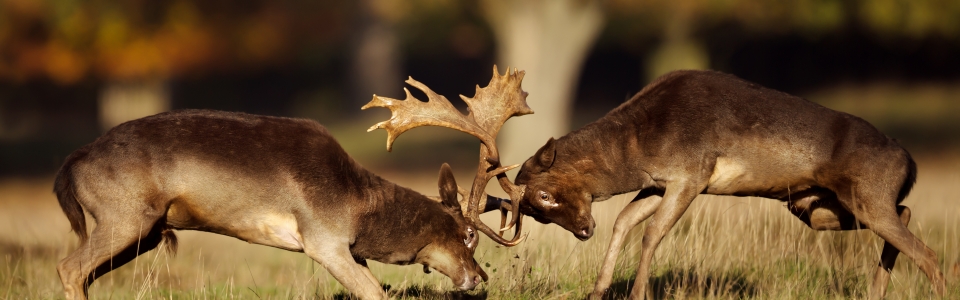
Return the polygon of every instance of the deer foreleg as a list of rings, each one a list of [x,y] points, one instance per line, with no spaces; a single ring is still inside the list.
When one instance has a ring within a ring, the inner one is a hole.
[[[651,222],[647,226],[642,239],[642,252],[634,285],[631,291],[630,299],[642,299],[647,293],[651,292],[648,288],[650,266],[657,247],[664,237],[680,218],[695,198],[703,188],[702,186],[691,185],[683,182],[679,182],[672,185],[668,185],[660,205],[653,217]]]
[[[607,251],[606,256],[598,276],[594,291],[590,296],[591,299],[599,299],[611,285],[617,259],[622,249],[623,244],[629,231],[640,223],[647,219],[660,205],[662,198],[653,191],[642,191],[620,212],[613,229],[613,234]]]
[[[380,287],[380,283],[372,273],[369,268],[365,260],[364,259],[360,265],[362,266],[362,270],[364,274],[369,280],[371,282],[375,285],[379,287]],[[382,286],[381,289],[382,291]]]
[[[365,300],[376,299],[386,299],[387,295],[380,286],[367,267],[361,264],[357,263],[350,253],[348,246],[338,247],[325,247],[321,248],[306,244],[303,252],[319,263],[345,287],[348,291]]]

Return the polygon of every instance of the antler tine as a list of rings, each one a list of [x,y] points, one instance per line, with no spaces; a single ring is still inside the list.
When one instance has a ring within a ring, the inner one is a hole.
[[[501,221],[501,233],[516,224],[519,228],[520,217],[521,215],[519,209],[519,200],[522,199],[525,189],[525,185],[517,185],[511,182],[504,172],[496,175],[502,189],[508,192],[510,199],[516,199],[510,206],[510,210],[512,217],[510,223],[506,227]],[[520,234],[518,230],[516,234]]]
[[[516,164],[508,166],[496,168],[488,172],[489,175],[496,176],[506,173],[506,172],[516,168],[520,166],[520,164]]]
[[[461,197],[461,201],[458,201],[461,207],[461,211],[466,211],[469,205],[469,191],[466,190],[458,185],[457,187],[458,189],[458,193]]]
[[[518,207],[514,205],[510,199],[504,199],[489,195],[487,195],[487,207],[482,211],[486,212],[495,210],[499,210],[501,213],[501,220],[500,224],[499,235],[502,237],[505,231],[515,227],[517,221],[522,219],[516,218],[512,219],[514,224],[507,226],[506,224],[507,218],[507,214],[512,212],[515,213],[517,212],[515,211]],[[496,207],[490,208],[492,202]],[[523,187],[521,184],[521,190]]]
[[[514,236],[510,241],[502,237],[502,234],[499,234],[487,226],[478,219],[475,219],[474,223],[477,227],[477,229],[499,244],[509,247],[515,246],[522,242],[528,236],[525,234],[521,235],[522,225],[522,218],[518,219],[515,214],[514,220],[516,218],[515,224],[516,224]],[[501,227],[503,227],[503,217],[501,220]]]
[[[367,131],[383,128],[388,132],[387,150],[391,152],[393,142],[402,133],[413,128],[421,126],[436,126],[445,127],[461,131],[474,136],[483,141],[494,140],[477,123],[471,115],[464,116],[443,96],[436,93],[423,84],[410,77],[405,82],[423,91],[428,97],[428,101],[423,102],[413,96],[408,89],[404,88],[406,98],[401,100],[374,95],[372,100],[360,109],[364,110],[373,107],[384,107],[392,110],[392,115],[389,120],[378,123],[371,127]]]
[[[503,75],[500,74],[496,65],[493,65],[493,75],[487,86],[482,88],[477,84],[474,97],[460,96],[470,109],[470,114],[477,123],[479,127],[484,129],[489,137],[496,137],[503,124],[511,117],[532,114],[533,110],[526,103],[527,93],[521,89],[521,82],[526,72],[515,69],[511,72],[509,66]],[[489,157],[499,160],[499,154],[494,139],[489,142],[483,142],[487,147]]]

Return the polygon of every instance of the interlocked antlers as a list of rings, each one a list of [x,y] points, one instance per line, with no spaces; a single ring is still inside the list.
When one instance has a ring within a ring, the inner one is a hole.
[[[475,136],[482,142],[478,170],[468,196],[461,188],[460,193],[464,198],[461,203],[466,219],[496,242],[506,246],[516,246],[526,237],[520,235],[522,222],[518,204],[524,192],[524,186],[517,186],[508,179],[505,172],[520,165],[500,166],[499,153],[496,146],[496,137],[501,127],[510,117],[534,113],[525,102],[527,94],[520,88],[525,72],[515,70],[511,72],[507,67],[507,73],[501,76],[494,65],[493,77],[487,87],[481,88],[477,86],[474,98],[459,95],[470,109],[465,117],[443,96],[437,94],[423,84],[411,78],[405,82],[424,92],[428,97],[428,102],[418,101],[405,87],[406,99],[401,100],[373,95],[372,101],[361,108],[386,107],[392,111],[392,118],[372,126],[368,131],[382,128],[388,132],[387,151],[391,151],[394,140],[405,131],[420,126],[437,126],[455,129]],[[502,214],[499,235],[479,220],[479,213],[499,208]],[[493,177],[497,177],[501,187],[506,191],[512,201],[508,202],[488,195],[484,191],[487,184]],[[513,227],[516,229],[512,241],[502,238],[503,232]],[[512,219],[508,225],[504,226],[508,210],[512,213]],[[500,205],[495,208],[487,207],[488,203]]]

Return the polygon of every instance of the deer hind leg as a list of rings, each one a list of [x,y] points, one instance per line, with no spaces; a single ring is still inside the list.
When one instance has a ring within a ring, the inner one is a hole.
[[[853,214],[842,207],[834,195],[830,195],[823,199],[812,199],[819,202],[806,202],[812,205],[801,210],[797,208],[811,198],[803,198],[799,201],[791,203],[791,211],[812,228],[818,230],[845,230],[866,229],[866,225],[857,222]],[[891,271],[900,252],[895,246],[885,240],[879,265],[876,270],[873,282],[869,292],[869,299],[880,299],[884,298]],[[899,205],[895,207],[901,224],[906,227],[911,217],[910,208]]]
[[[897,191],[885,193],[873,189],[879,185],[872,185],[864,188],[852,187],[845,190],[841,187],[838,191],[838,197],[842,205],[856,216],[857,220],[872,230],[885,241],[881,256],[881,261],[871,290],[870,299],[880,299],[886,291],[886,282],[889,276],[889,270],[888,266],[892,268],[898,252],[902,252],[917,264],[920,269],[926,274],[936,292],[942,296],[945,291],[945,281],[939,267],[936,253],[909,231],[905,224],[909,219],[909,210],[905,207],[899,209],[895,203],[897,195]]]
[[[104,218],[97,225],[88,239],[58,264],[57,269],[64,288],[66,299],[86,299],[89,286],[98,278],[111,271],[131,261],[139,255],[157,247],[162,239],[162,231],[164,224],[158,224],[155,219],[151,220],[139,219],[112,219]]]
[[[628,232],[640,223],[650,217],[661,203],[662,197],[651,190],[644,190],[639,193],[621,212],[617,218],[613,230],[613,234],[593,292],[590,296],[591,299],[599,299],[611,285],[617,259]]]
[[[649,269],[656,249],[662,239],[676,223],[699,193],[704,188],[693,185],[679,182],[667,186],[664,196],[651,221],[647,226],[642,238],[641,249],[641,258],[638,267],[637,275],[630,295],[630,299],[640,299],[651,292],[647,287],[649,280]]]
[[[869,294],[869,299],[883,299],[885,295],[886,290],[892,270],[894,266],[896,259],[900,252],[897,248],[888,242],[885,241],[882,249],[881,260],[877,268]],[[905,206],[898,205],[897,210],[901,224],[906,227],[909,222],[911,217],[911,212],[909,208]]]

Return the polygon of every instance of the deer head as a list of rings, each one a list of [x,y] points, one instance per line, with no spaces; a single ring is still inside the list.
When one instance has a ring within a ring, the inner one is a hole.
[[[510,117],[534,113],[526,103],[527,93],[520,88],[525,72],[514,69],[511,73],[508,67],[506,74],[500,75],[495,65],[492,79],[486,87],[480,88],[478,84],[474,98],[459,95],[469,108],[468,114],[464,115],[453,106],[445,97],[434,92],[425,85],[411,78],[405,82],[424,92],[429,99],[425,103],[412,96],[408,89],[404,88],[406,99],[401,100],[373,95],[372,101],[361,108],[386,107],[392,111],[392,118],[372,126],[367,132],[382,128],[388,132],[387,148],[389,152],[396,138],[405,131],[421,126],[437,126],[455,129],[477,137],[481,142],[479,165],[470,192],[458,187],[458,192],[463,198],[460,204],[463,208],[465,218],[482,232],[498,243],[507,246],[516,246],[526,237],[520,235],[522,221],[518,204],[523,195],[525,188],[514,184],[506,177],[505,172],[519,166],[519,164],[503,167],[500,163],[499,153],[496,146],[496,137],[501,127]],[[501,209],[501,226],[499,234],[480,221],[479,214],[494,209]],[[495,176],[498,180],[499,184],[510,197],[510,201],[499,199],[485,194],[485,186]],[[503,239],[503,233],[511,227],[516,229],[512,240]],[[508,212],[512,213],[512,219],[506,224]],[[493,209],[487,205],[499,205]]]

